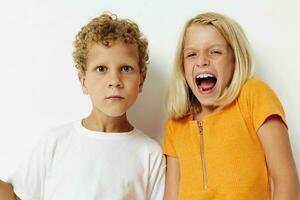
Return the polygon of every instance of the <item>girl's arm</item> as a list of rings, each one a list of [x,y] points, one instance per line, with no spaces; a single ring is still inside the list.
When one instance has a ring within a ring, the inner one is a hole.
[[[3,200],[20,200],[15,194],[13,190],[13,189],[12,185],[7,183],[0,180],[0,199]]]
[[[273,200],[298,200],[299,196],[299,181],[295,164],[292,154],[292,151],[290,145],[287,128],[283,122],[280,117],[272,116],[267,118],[263,125],[258,129],[258,134],[265,153],[268,168],[273,181]]]
[[[165,189],[164,200],[176,200],[178,199],[179,183],[180,178],[179,163],[178,159],[173,157],[167,156],[167,163],[166,180],[166,184]]]

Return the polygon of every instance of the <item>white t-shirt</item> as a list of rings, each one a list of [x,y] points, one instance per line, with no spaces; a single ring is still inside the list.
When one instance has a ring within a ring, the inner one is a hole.
[[[163,199],[164,186],[165,182],[165,170],[166,166],[164,157],[160,145],[155,141],[136,129],[130,132],[122,133],[107,133],[91,131],[83,127],[80,121],[64,125],[52,130],[40,141],[30,157],[25,163],[18,168],[8,181],[13,185],[15,193],[23,200],[159,200]]]

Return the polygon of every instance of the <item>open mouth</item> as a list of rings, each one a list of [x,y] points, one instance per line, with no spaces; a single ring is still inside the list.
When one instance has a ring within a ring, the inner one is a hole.
[[[206,73],[205,74],[201,74],[196,77],[196,83],[201,92],[209,93],[209,92],[213,90],[216,84],[217,80],[217,79],[214,75]]]

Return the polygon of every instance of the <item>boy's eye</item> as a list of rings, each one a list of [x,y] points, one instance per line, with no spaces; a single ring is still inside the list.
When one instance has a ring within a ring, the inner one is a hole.
[[[121,69],[121,71],[126,72],[129,73],[127,72],[132,72],[133,70],[133,68],[131,66],[127,65],[123,66]]]
[[[97,72],[103,73],[107,71],[107,67],[105,66],[97,66],[96,69]]]

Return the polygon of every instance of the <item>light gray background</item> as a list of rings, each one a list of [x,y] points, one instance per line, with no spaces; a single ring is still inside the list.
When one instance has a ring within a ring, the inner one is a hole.
[[[91,19],[107,9],[121,17],[129,18],[137,22],[149,40],[151,61],[144,90],[136,104],[129,113],[131,121],[154,138],[160,141],[166,116],[163,105],[164,95],[171,72],[177,41],[182,27],[185,21],[196,14],[205,11],[215,11],[223,13],[237,20],[243,27],[247,34],[252,46],[256,59],[257,75],[271,86],[276,92],[285,108],[293,151],[299,172],[300,166],[300,128],[299,124],[300,114],[299,102],[300,72],[300,15],[299,11],[300,3],[296,0],[257,0],[247,1],[221,0],[189,0],[185,1],[163,0],[128,0],[124,1],[110,0],[63,0],[42,1],[38,0],[16,1],[1,2],[0,9],[0,122],[0,178],[5,179],[30,152],[36,142],[48,128],[64,123],[81,118],[89,113],[90,107],[89,98],[81,93],[74,64],[71,56],[73,39],[78,30]]]

